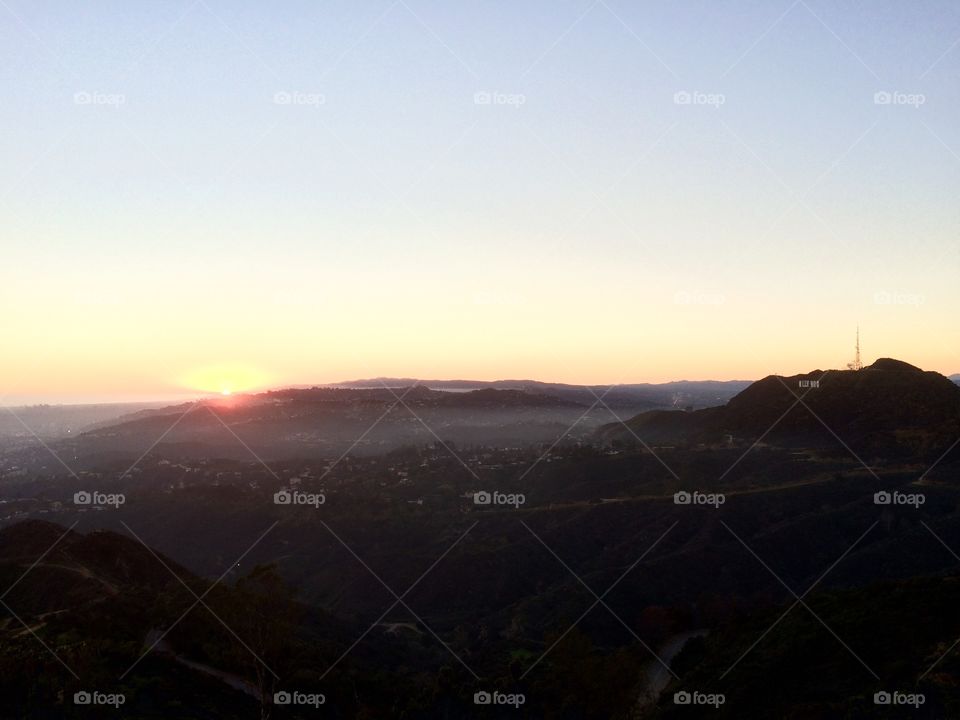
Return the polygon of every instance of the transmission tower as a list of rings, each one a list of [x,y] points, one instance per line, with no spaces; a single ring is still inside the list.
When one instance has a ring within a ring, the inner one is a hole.
[[[857,326],[855,352],[855,360],[847,365],[848,369],[858,371],[862,369],[861,355],[859,341],[859,326]]]

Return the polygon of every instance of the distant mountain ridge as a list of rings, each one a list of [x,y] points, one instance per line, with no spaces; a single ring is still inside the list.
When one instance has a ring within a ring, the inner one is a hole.
[[[97,425],[115,423],[118,418],[145,409],[163,407],[163,402],[140,402],[138,403],[110,403],[63,405],[35,405],[12,408],[13,412],[0,413],[0,438],[21,436],[30,437],[32,431],[45,438],[66,437],[83,431]]]
[[[663,407],[708,407],[712,405],[721,404],[751,384],[749,380],[718,381],[714,380],[696,381],[682,380],[663,383],[630,383],[611,385],[581,385],[521,379],[510,379],[491,381],[463,380],[421,380],[410,378],[396,378],[383,377],[327,384],[323,387],[370,389],[405,387],[415,384],[437,390],[452,391],[471,391],[483,389],[514,390],[531,394],[550,395],[563,399],[589,405],[593,404],[599,395],[609,407],[623,407],[641,402]]]
[[[556,441],[559,436],[573,442],[587,441],[598,426],[613,419],[631,417],[647,409],[700,408],[721,404],[748,385],[745,381],[674,382],[661,385],[578,386],[527,381],[444,381],[403,384],[406,380],[384,378],[347,384],[275,389],[261,393],[211,397],[160,408],[146,409],[91,426],[68,441],[68,452],[80,457],[148,450],[159,436],[164,444],[178,445],[187,456],[245,457],[248,452],[224,426],[229,425],[261,454],[270,457],[314,457],[341,453],[352,447],[357,453],[382,453],[401,447],[431,444],[440,439],[458,444],[509,447]]]
[[[554,442],[561,436],[573,442],[587,440],[597,426],[616,417],[628,417],[648,408],[671,407],[669,395],[657,400],[626,394],[616,397],[583,389],[557,394],[532,387],[525,390],[487,387],[460,392],[432,389],[423,384],[393,388],[379,386],[366,388],[322,387],[283,389],[248,395],[218,396],[165,408],[145,410],[95,427],[65,442],[64,452],[96,462],[97,457],[131,455],[130,462],[162,439],[162,445],[177,447],[184,457],[246,458],[250,451],[236,438],[241,437],[258,455],[269,458],[294,457],[309,458],[335,456],[350,450],[358,454],[381,454],[404,446],[421,447],[439,442],[488,447],[515,447]]]

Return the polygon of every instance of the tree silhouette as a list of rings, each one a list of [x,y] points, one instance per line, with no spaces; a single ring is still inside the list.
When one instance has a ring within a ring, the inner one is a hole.
[[[294,589],[281,578],[274,565],[256,565],[248,575],[239,579],[227,602],[230,626],[240,638],[234,642],[234,651],[240,664],[252,672],[261,701],[261,720],[267,720],[271,717],[274,695],[281,677],[289,677],[296,655],[295,646],[302,610],[296,601]]]

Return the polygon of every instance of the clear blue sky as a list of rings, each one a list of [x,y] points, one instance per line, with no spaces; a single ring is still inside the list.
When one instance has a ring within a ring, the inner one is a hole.
[[[840,365],[848,359],[855,323],[861,323],[867,356],[892,355],[944,372],[960,372],[960,81],[960,6],[955,2],[697,1],[405,2],[59,2],[4,0],[0,7],[0,212],[3,392],[14,398],[54,399],[156,396],[221,371],[239,385],[331,381],[368,374],[615,382],[694,377],[743,377]]]

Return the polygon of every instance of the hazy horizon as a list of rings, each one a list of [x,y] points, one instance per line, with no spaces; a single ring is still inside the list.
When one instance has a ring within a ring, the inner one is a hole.
[[[168,394],[136,396],[67,396],[62,398],[19,396],[0,397],[0,407],[18,407],[38,405],[72,405],[151,404],[182,402],[233,395],[254,394],[281,389],[335,386],[345,386],[359,382],[371,382],[384,379],[397,380],[411,379],[420,384],[462,382],[495,383],[499,382],[524,381],[581,386],[610,387],[647,384],[656,385],[680,382],[752,382],[771,374],[786,376],[800,374],[817,369],[845,370],[844,366],[832,367],[825,366],[771,371],[752,378],[740,377],[679,377],[662,380],[629,379],[613,383],[595,382],[572,383],[564,381],[533,377],[512,376],[492,378],[458,377],[442,378],[438,377],[410,378],[398,375],[382,374],[333,381],[293,382],[247,388],[185,392],[172,389]],[[947,372],[934,368],[920,367],[926,371],[933,370],[947,377],[960,374],[956,372]],[[865,367],[872,363],[872,359],[864,361]],[[895,358],[909,363],[909,359]]]

